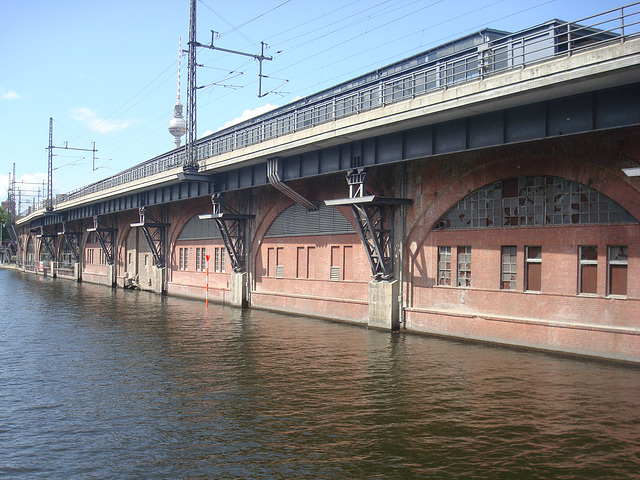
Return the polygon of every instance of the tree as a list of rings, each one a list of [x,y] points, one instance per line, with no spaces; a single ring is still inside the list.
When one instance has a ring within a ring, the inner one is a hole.
[[[4,240],[9,238],[9,236],[7,228],[8,220],[9,222],[8,214],[2,206],[0,206],[0,224],[2,224],[1,240]]]

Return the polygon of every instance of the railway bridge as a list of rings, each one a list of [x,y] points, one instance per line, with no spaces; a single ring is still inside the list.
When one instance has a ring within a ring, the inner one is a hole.
[[[56,197],[54,204],[30,213],[17,222],[18,262],[24,271],[116,287],[135,288],[250,307],[317,316],[393,330],[397,329],[634,362],[640,362],[640,177],[640,96],[640,7],[636,4],[577,22],[552,21],[514,33],[487,29],[400,61],[198,140],[196,169],[185,163],[185,150],[175,149],[99,182]]]

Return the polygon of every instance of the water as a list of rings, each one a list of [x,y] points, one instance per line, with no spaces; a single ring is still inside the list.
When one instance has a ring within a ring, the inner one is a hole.
[[[23,479],[159,479],[266,479],[589,478],[640,478],[640,368],[372,330],[307,318],[229,308],[198,302],[37,277],[0,269],[0,478]]]

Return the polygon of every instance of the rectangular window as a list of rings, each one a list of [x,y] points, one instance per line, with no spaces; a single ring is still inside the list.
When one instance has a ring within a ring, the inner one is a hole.
[[[275,256],[275,248],[272,247],[267,249],[267,276],[271,277],[275,276],[276,259]]]
[[[284,264],[283,266],[284,258],[284,247],[276,247],[276,278],[285,278],[283,277],[284,271]]]
[[[220,250],[221,249],[217,248],[215,250],[215,258],[214,267],[215,265],[214,271],[216,272],[220,272]]]
[[[350,280],[353,276],[353,246],[344,246],[343,253],[343,265],[342,280]]]
[[[181,248],[179,250],[179,270],[184,270],[184,250],[185,249]]]
[[[517,269],[517,246],[503,246],[501,250],[502,267],[501,274],[501,289],[510,290],[516,289]]]
[[[445,247],[438,247],[438,285],[442,285],[451,286],[451,246]]]
[[[628,255],[628,246],[608,246],[608,289],[607,293],[610,295],[618,295],[627,296],[627,277]]]
[[[201,260],[200,255],[200,248],[197,247],[196,250],[196,271],[200,271],[201,268],[200,267]]]
[[[184,248],[184,270],[188,270],[188,250],[189,250],[188,248]]]
[[[315,247],[309,247],[307,250],[307,278],[313,279],[317,278],[316,273],[316,260]]]
[[[467,287],[471,286],[471,246],[459,246],[458,249],[458,255],[457,262],[458,266],[457,275],[457,285],[460,286]]]
[[[306,251],[305,247],[297,247],[296,268],[296,278],[307,278],[307,266]]]
[[[225,252],[226,253],[224,246],[220,250],[220,270],[221,272],[225,272],[226,270],[225,264],[226,258]]]
[[[201,250],[201,270],[204,271],[206,270],[208,266],[207,263],[206,254],[206,250],[207,249],[203,248]]]
[[[579,246],[579,277],[578,281],[579,287],[579,293],[586,293],[597,294],[597,246]]]
[[[541,291],[541,275],[542,255],[541,257],[542,247],[538,246],[527,246],[525,260],[526,258],[525,281],[526,283],[525,290],[530,291]]]

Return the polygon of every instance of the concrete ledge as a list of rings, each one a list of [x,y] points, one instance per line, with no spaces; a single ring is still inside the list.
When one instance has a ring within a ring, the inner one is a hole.
[[[367,324],[368,318],[368,307],[366,301],[315,296],[265,291],[251,291],[251,307],[274,311],[315,317],[361,324]]]
[[[206,294],[205,288],[201,285],[190,285],[178,284],[169,282],[166,286],[166,291],[167,295],[180,297],[203,301],[204,302]],[[212,302],[224,304],[230,304],[231,296],[231,291],[227,289],[209,288],[209,300]]]
[[[566,323],[524,318],[516,318],[408,308],[405,312],[405,327],[407,331],[432,334],[440,336],[536,349],[583,356],[635,363],[640,363],[640,330],[619,327],[599,326],[575,323]]]

